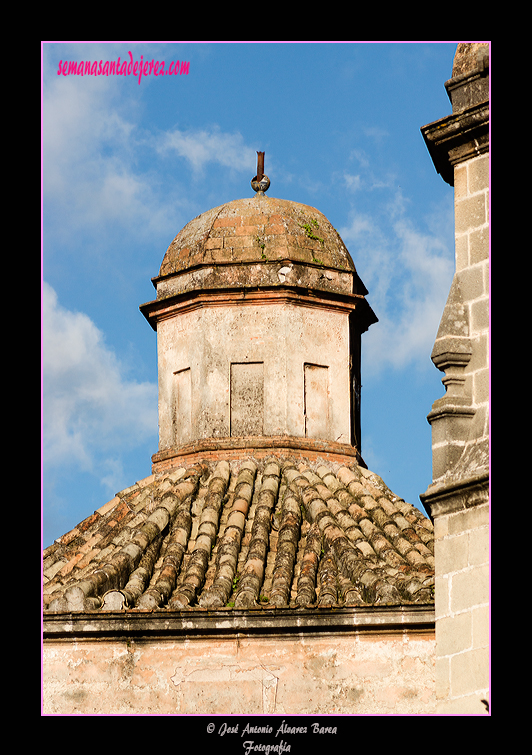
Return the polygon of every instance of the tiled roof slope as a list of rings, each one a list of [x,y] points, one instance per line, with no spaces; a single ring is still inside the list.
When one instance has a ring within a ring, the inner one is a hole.
[[[152,476],[128,488],[44,551],[44,606],[46,611],[65,612],[127,609],[146,610],[178,610],[200,608],[302,607],[387,605],[433,603],[434,567],[434,540],[432,524],[416,508],[395,496],[378,476],[356,465],[345,466],[272,458],[265,461],[215,462],[178,469],[164,476]]]

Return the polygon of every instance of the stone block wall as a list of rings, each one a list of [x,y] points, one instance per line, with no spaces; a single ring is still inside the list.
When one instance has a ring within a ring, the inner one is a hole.
[[[438,571],[436,578],[435,600],[437,643],[436,669],[438,682],[437,691],[438,713],[485,713],[485,707],[480,700],[488,698],[489,677],[489,509],[487,504],[436,518],[435,524],[435,554]]]
[[[459,442],[461,454],[456,464],[449,467],[444,473],[448,486],[456,488],[451,495],[447,489],[446,504],[440,504],[440,515],[435,517],[436,599],[437,677],[438,713],[482,714],[487,711],[481,699],[489,699],[489,512],[487,479],[482,494],[477,480],[483,471],[487,474],[489,428],[489,153],[485,153],[454,166],[456,280],[458,284],[468,330],[470,357],[463,374],[463,395],[471,412],[465,434],[460,437],[458,421],[453,424],[448,442]],[[476,478],[475,486],[470,481]]]
[[[432,354],[433,363],[446,375],[441,379],[446,391],[443,397],[435,401],[428,419],[432,426],[433,466],[433,480],[456,475],[465,458],[477,466],[486,462],[479,450],[489,437],[489,168],[489,154],[482,154],[455,167],[455,250],[456,270]],[[463,468],[458,476],[468,475]]]
[[[466,371],[473,407],[475,411],[474,427],[470,437],[480,438],[488,436],[487,415],[489,396],[489,154],[484,154],[455,167],[455,244],[456,274],[459,278],[463,301],[468,311],[469,335],[472,346],[472,356]]]
[[[489,217],[490,166],[489,149],[489,46],[484,43],[459,43],[455,57],[452,79],[445,84],[451,100],[453,114],[422,128],[422,132],[436,169],[454,189],[455,223],[455,273],[432,353],[432,361],[444,374],[445,395],[435,401],[428,417],[432,427],[433,481],[421,499],[434,522],[436,575],[436,689],[438,714],[484,714],[487,708],[482,701],[489,700],[489,443],[490,358],[489,259],[490,252]]]

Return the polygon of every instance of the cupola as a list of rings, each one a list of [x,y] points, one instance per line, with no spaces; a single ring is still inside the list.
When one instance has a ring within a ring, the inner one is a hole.
[[[360,336],[377,319],[365,298],[367,293],[344,242],[325,216],[312,206],[267,196],[270,181],[264,172],[264,153],[259,153],[257,175],[251,180],[254,196],[223,204],[192,219],[170,243],[154,283],[156,299],[141,306],[142,312],[157,334],[159,390],[159,449],[153,458],[154,472],[169,468],[183,461],[224,452],[226,458],[247,454],[282,453],[356,457],[360,462]]]

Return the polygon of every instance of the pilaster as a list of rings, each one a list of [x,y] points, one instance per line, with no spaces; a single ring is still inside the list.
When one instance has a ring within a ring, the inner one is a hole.
[[[453,77],[445,85],[452,104],[452,114],[422,128],[422,133],[437,172],[454,189],[456,270],[431,356],[435,366],[444,373],[445,395],[435,401],[427,418],[432,428],[433,482],[420,497],[435,526],[436,596],[436,693],[439,714],[482,714],[486,712],[485,700],[489,699],[489,100],[489,69],[488,44],[462,42],[458,47],[453,68]]]

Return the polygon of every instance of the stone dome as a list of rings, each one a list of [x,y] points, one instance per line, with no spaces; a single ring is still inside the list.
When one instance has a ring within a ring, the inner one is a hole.
[[[355,267],[348,251],[338,233],[324,215],[313,207],[296,202],[270,197],[258,192],[254,197],[232,201],[207,211],[190,221],[177,235],[168,248],[160,269],[159,277],[175,275],[199,266],[249,263],[292,262],[352,273]]]

